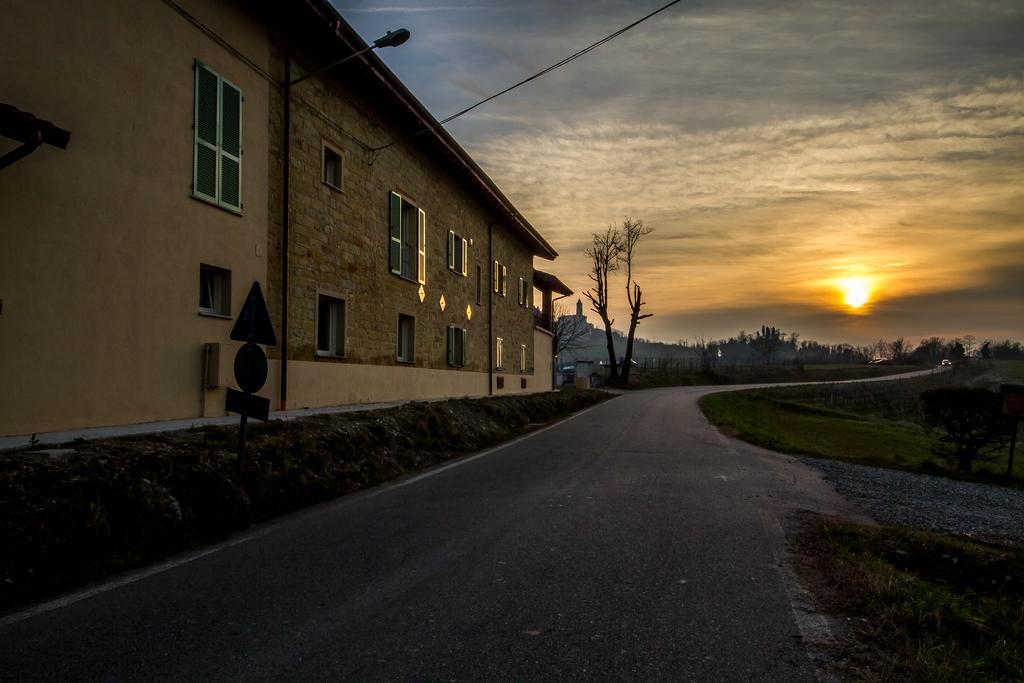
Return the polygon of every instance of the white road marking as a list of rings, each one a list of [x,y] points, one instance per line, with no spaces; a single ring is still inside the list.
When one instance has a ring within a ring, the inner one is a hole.
[[[833,641],[834,637],[826,616],[816,611],[813,606],[809,594],[804,588],[784,553],[785,533],[777,516],[768,510],[762,509],[759,514],[762,526],[769,539],[769,547],[777,570],[782,581],[791,610],[802,639],[807,648],[808,657],[817,664],[817,652],[825,645]]]
[[[90,588],[75,592],[7,616],[0,619],[0,628],[44,613],[59,609],[92,597],[141,580],[216,553],[220,551],[252,540],[270,531],[269,527],[264,530],[234,538],[203,550],[141,570],[124,575],[118,578]]]

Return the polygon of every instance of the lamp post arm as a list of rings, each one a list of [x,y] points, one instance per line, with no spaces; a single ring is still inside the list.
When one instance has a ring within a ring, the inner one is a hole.
[[[324,72],[342,64],[350,60],[363,55],[373,50],[377,45],[370,45],[370,46],[311,72],[290,81],[289,85],[293,86],[311,77]]]

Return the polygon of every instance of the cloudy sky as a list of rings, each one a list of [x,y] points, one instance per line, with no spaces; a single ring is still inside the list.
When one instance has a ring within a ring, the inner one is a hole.
[[[639,335],[664,340],[719,338],[768,323],[822,341],[868,342],[876,338],[975,335],[980,338],[1024,338],[1024,3],[932,0],[834,2],[758,0],[683,1],[591,53],[454,121],[447,128],[561,254],[555,262],[537,261],[579,292],[589,287],[584,250],[592,233],[631,215],[655,229],[639,248],[637,276],[654,317],[641,323]],[[334,0],[345,17],[368,40],[399,26],[412,30],[410,43],[379,55],[439,119],[546,67],[665,4],[666,0],[467,1],[455,0]],[[626,328],[624,283],[619,280],[621,305],[613,312],[618,328]]]

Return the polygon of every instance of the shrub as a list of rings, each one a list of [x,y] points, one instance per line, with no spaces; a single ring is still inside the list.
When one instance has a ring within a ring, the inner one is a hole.
[[[933,447],[932,452],[956,464],[960,471],[970,473],[974,462],[995,459],[996,453],[1007,444],[1012,432],[1012,423],[1001,414],[1001,399],[999,395],[986,389],[963,387],[943,387],[926,391],[921,394],[925,419],[927,424],[944,432]]]

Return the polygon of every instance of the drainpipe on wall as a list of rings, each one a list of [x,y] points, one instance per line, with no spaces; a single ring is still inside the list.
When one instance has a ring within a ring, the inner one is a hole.
[[[281,283],[281,324],[279,408],[282,411],[287,410],[288,319],[289,259],[289,179],[290,157],[290,93],[291,87],[290,64],[290,49],[286,46],[284,54],[284,67],[283,98],[284,102],[282,144],[282,210],[281,257],[282,268]]]
[[[487,283],[488,301],[488,376],[489,380],[488,395],[493,395],[494,379],[494,359],[495,341],[493,333],[493,283],[495,275],[493,270],[489,272],[489,278]],[[488,225],[488,268],[494,269],[493,248],[493,227],[497,222],[490,222]]]

